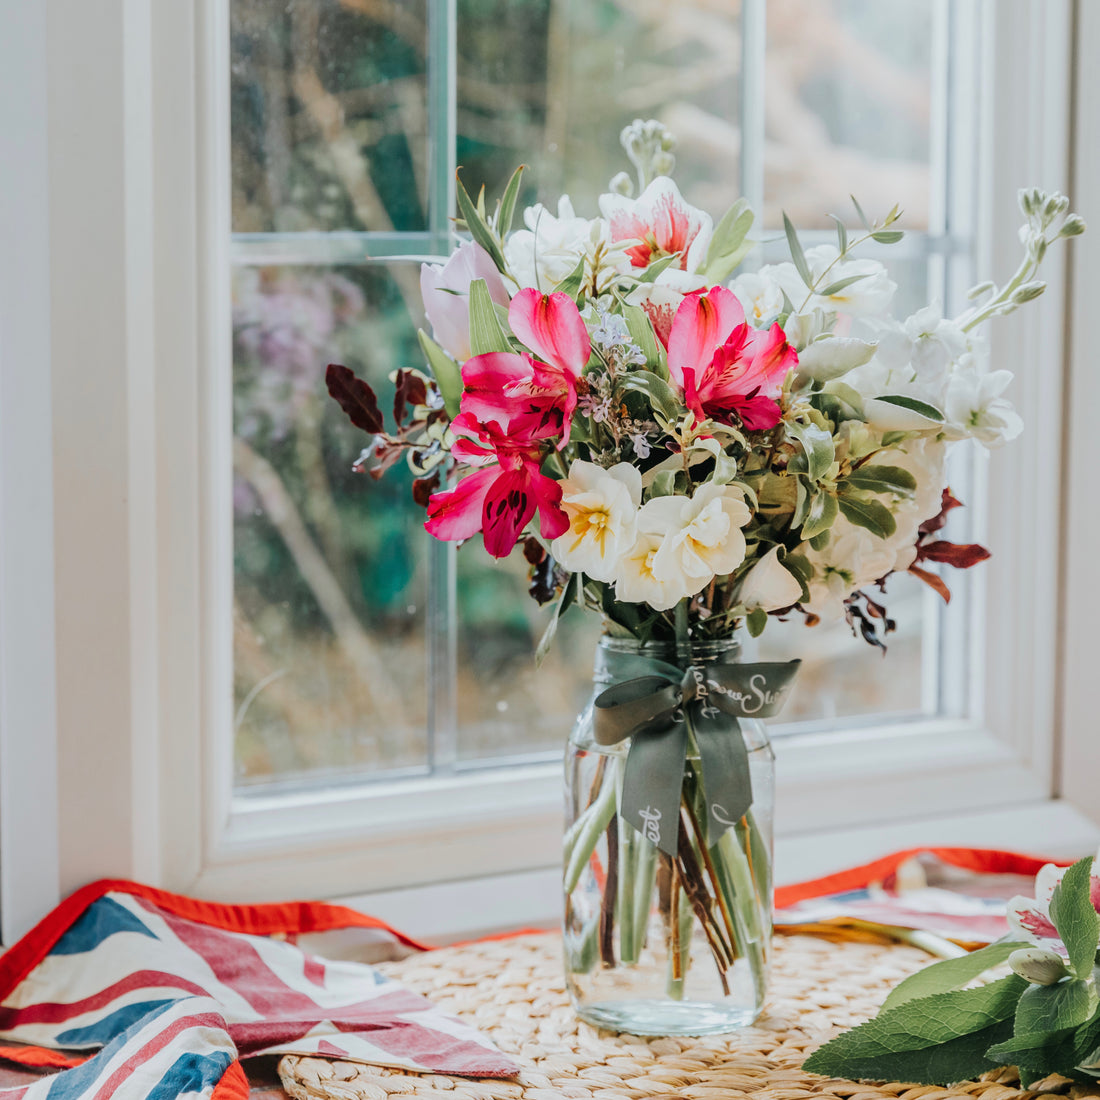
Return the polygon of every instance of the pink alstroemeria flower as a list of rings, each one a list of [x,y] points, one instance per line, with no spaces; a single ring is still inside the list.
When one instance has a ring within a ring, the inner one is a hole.
[[[733,292],[723,287],[713,287],[705,292],[694,292],[683,299],[674,316],[668,340],[668,364],[670,376],[682,388],[686,405],[699,416],[724,421],[734,412],[748,430],[764,430],[776,426],[782,415],[776,400],[788,371],[797,364],[797,356],[778,324],[766,331],[752,329],[745,320],[742,306]]]
[[[612,242],[635,239],[640,243],[625,250],[634,267],[643,268],[664,255],[680,253],[678,268],[691,272],[699,270],[706,256],[713,230],[713,222],[709,214],[686,203],[674,182],[669,177],[659,176],[651,182],[636,200],[608,192],[600,197],[601,214],[608,220]]]
[[[1059,884],[1068,868],[1060,868],[1052,864],[1042,866],[1036,877],[1035,886],[1035,897],[1016,896],[1007,903],[1007,918],[1010,929],[1017,938],[1033,941],[1037,945],[1057,952],[1068,958],[1068,953],[1050,916],[1050,903],[1055,889]],[[1090,876],[1090,897],[1094,907],[1100,914],[1100,876],[1094,873]]]
[[[588,361],[591,349],[588,331],[573,300],[563,292],[545,295],[532,287],[518,291],[509,306],[509,323],[514,334],[534,355],[507,353],[487,353],[468,360],[462,368],[464,391],[460,407],[484,423],[505,417],[522,433],[539,432],[539,438],[547,438],[543,431],[556,422],[560,450],[568,443],[572,417],[577,404],[577,381]]]
[[[482,531],[485,548],[493,557],[502,558],[510,553],[524,529],[538,510],[542,537],[549,542],[568,530],[569,520],[561,506],[562,490],[560,483],[540,473],[545,436],[521,430],[511,421],[481,423],[465,411],[453,420],[450,427],[457,437],[451,453],[468,465],[482,467],[462,478],[453,489],[435,494],[429,500],[426,530],[441,541],[461,541]]]

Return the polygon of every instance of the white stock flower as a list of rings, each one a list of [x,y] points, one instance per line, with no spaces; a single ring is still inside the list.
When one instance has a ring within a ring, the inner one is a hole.
[[[841,515],[832,526],[828,543],[823,550],[818,551],[804,543],[806,556],[814,567],[814,576],[808,585],[811,599],[806,609],[824,619],[837,619],[843,615],[843,601],[858,589],[883,577],[893,569],[895,553],[886,543],[863,528],[853,525]]]
[[[943,378],[948,366],[968,351],[968,337],[955,322],[944,318],[938,305],[929,305],[915,312],[903,322],[889,321],[884,323],[879,333],[879,355],[890,368],[899,369],[910,366],[918,377],[932,384]]]
[[[882,316],[887,313],[898,285],[889,278],[886,268],[878,261],[867,259],[837,260],[839,252],[835,245],[825,244],[805,250],[805,256],[813,281],[825,290],[830,285],[855,276],[863,276],[855,282],[828,296],[814,293],[810,305],[851,316],[870,317]],[[800,298],[790,298],[796,310],[800,309],[800,304],[805,295],[805,289]]]
[[[620,558],[615,584],[615,594],[618,601],[644,603],[659,611],[668,610],[676,605],[681,599],[695,591],[679,580],[661,580],[653,572],[653,562],[663,542],[663,536],[656,533],[640,533],[633,546]]]
[[[563,493],[561,504],[569,519],[569,529],[551,543],[551,553],[558,562],[571,572],[582,572],[594,580],[609,582],[615,579],[620,558],[633,544],[636,536],[638,511],[642,490],[640,473],[632,464],[623,462],[606,470],[590,462],[576,460],[571,465],[568,477],[560,482]]]
[[[1010,401],[1000,396],[1012,381],[1013,373],[1004,369],[983,374],[972,364],[964,364],[949,377],[944,402],[948,436],[953,439],[974,438],[991,450],[1017,437],[1023,429],[1023,422]]]
[[[778,557],[780,547],[775,546],[752,567],[742,582],[738,602],[748,610],[761,609],[768,611],[789,607],[798,602],[802,594],[801,585],[788,569],[783,566]]]
[[[845,386],[856,391],[863,399],[863,413],[865,421],[878,432],[940,430],[940,422],[910,409],[879,399],[886,396],[897,396],[913,398],[942,411],[943,387],[916,376],[911,367],[893,367],[877,352],[869,362],[849,371],[841,380]],[[826,392],[831,387],[826,383]]]
[[[714,577],[731,573],[745,559],[746,545],[741,529],[751,520],[751,513],[739,488],[708,482],[699,488],[691,498],[677,495],[653,498],[644,505],[638,515],[639,532],[663,536],[662,544],[652,559],[652,571],[658,579],[683,585],[689,595],[698,592]]]

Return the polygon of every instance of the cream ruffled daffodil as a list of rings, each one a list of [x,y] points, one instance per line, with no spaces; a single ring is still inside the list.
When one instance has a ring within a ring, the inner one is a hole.
[[[662,545],[663,537],[655,533],[643,533],[638,535],[634,544],[620,559],[615,585],[615,594],[618,601],[647,604],[656,611],[670,610],[684,597],[695,591],[676,580],[665,580],[658,578],[654,572],[654,560]]]
[[[745,557],[746,545],[741,529],[753,518],[741,490],[735,487],[708,482],[696,490],[692,497],[668,496],[652,499],[643,506],[638,515],[639,532],[660,536],[663,542],[652,558],[651,568],[655,579],[682,587],[685,595],[697,594],[713,577],[729,574],[741,564]]]
[[[620,560],[635,542],[638,512],[642,492],[641,475],[636,467],[626,462],[619,463],[606,470],[591,462],[576,460],[571,465],[568,478],[561,481],[562,493],[561,505],[569,519],[569,529],[552,543],[551,552],[561,565],[572,572],[581,572],[595,580],[609,583],[615,579]]]

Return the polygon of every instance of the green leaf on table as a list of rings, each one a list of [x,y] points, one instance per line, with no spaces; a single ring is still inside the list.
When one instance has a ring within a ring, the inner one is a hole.
[[[470,344],[471,350],[474,355],[498,352],[511,353],[513,349],[498,317],[485,280],[477,279],[471,282],[469,290]]]
[[[456,195],[460,213],[468,231],[476,242],[487,251],[502,272],[505,268],[505,263],[498,239],[473,202],[456,172]]]
[[[521,164],[514,172],[506,187],[498,209],[494,230],[502,240],[510,230],[519,193],[523,173],[526,166]]]
[[[708,249],[702,275],[709,287],[722,282],[728,277],[755,244],[746,238],[754,222],[753,212],[745,198],[739,198],[727,211],[715,228]]]
[[[941,961],[928,966],[902,981],[891,992],[882,1006],[883,1011],[895,1008],[911,1000],[960,989],[988,970],[1004,963],[1015,949],[1028,946],[1025,942],[994,943],[959,957]]]
[[[1053,1073],[1070,1074],[1076,1065],[1076,1039],[1078,1028],[1064,1028],[1056,1031],[1018,1036],[994,1045],[987,1050],[987,1055],[999,1064],[1019,1066],[1022,1087],[1027,1088],[1036,1081]]]
[[[866,529],[881,539],[889,538],[896,532],[896,521],[891,512],[880,501],[849,495],[841,495],[838,501],[840,512],[852,523]]]
[[[988,1046],[1009,1039],[1017,1002],[1029,984],[1014,974],[996,982],[973,989],[957,990],[910,1000],[839,1036],[814,1053],[803,1066],[810,1072],[851,1078],[912,1081],[924,1084],[948,1084],[975,1076],[996,1065],[984,1054]]]
[[[783,220],[786,236],[794,265],[807,288],[813,291],[813,279],[795,228],[786,213],[784,211]]]
[[[804,453],[807,473],[814,481],[820,480],[829,470],[834,460],[834,445],[831,433],[812,424],[803,424],[792,420],[785,423],[786,431],[799,442]]]
[[[463,390],[460,365],[453,359],[430,337],[421,329],[418,334],[420,344],[444,402],[444,406],[448,414],[452,419],[458,415],[460,410],[460,401]]]
[[[1032,1035],[1076,1027],[1089,1019],[1096,1006],[1095,995],[1090,985],[1084,981],[1074,978],[1066,978],[1052,985],[1030,985],[1021,997],[1016,1011],[1014,1032],[1016,1036]]]
[[[942,412],[930,404],[905,395],[887,395],[876,398],[876,400],[914,412],[936,422],[941,422],[945,419]]]
[[[916,478],[909,471],[897,466],[869,464],[852,471],[844,481],[845,485],[858,490],[863,490],[875,493],[892,493],[910,497],[917,488]]]
[[[1050,917],[1068,951],[1070,965],[1076,975],[1083,979],[1092,975],[1100,934],[1100,919],[1090,897],[1092,857],[1085,857],[1071,866],[1055,889],[1050,904]]]

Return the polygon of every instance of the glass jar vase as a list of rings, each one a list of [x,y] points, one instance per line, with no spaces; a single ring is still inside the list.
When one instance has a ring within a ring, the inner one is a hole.
[[[745,680],[741,672],[789,666],[740,666],[741,644],[734,636],[690,643],[690,653],[678,653],[676,645],[604,636],[597,650],[593,696],[574,727],[566,755],[566,796],[564,954],[567,987],[579,1017],[594,1026],[641,1035],[700,1035],[727,1032],[752,1024],[762,1010],[766,992],[772,923],[772,825],[774,794],[774,755],[763,724],[752,712],[774,713],[783,689],[772,691],[765,672]],[[704,774],[704,764],[718,772],[714,759],[730,761],[721,770],[743,770],[752,794],[734,819],[709,802],[722,777]],[[684,728],[678,757],[629,763],[635,740],[667,734],[679,721]],[[601,722],[601,709],[618,701],[624,691],[631,701],[626,709],[634,731],[612,742]],[[718,757],[701,750],[703,722],[692,714],[719,717],[708,735],[727,742]],[[647,783],[665,787],[663,834],[657,827],[659,798],[649,804]],[[669,816],[677,817],[676,839],[669,839]],[[722,713],[711,704],[721,692]],[[627,816],[624,800],[636,808]]]

